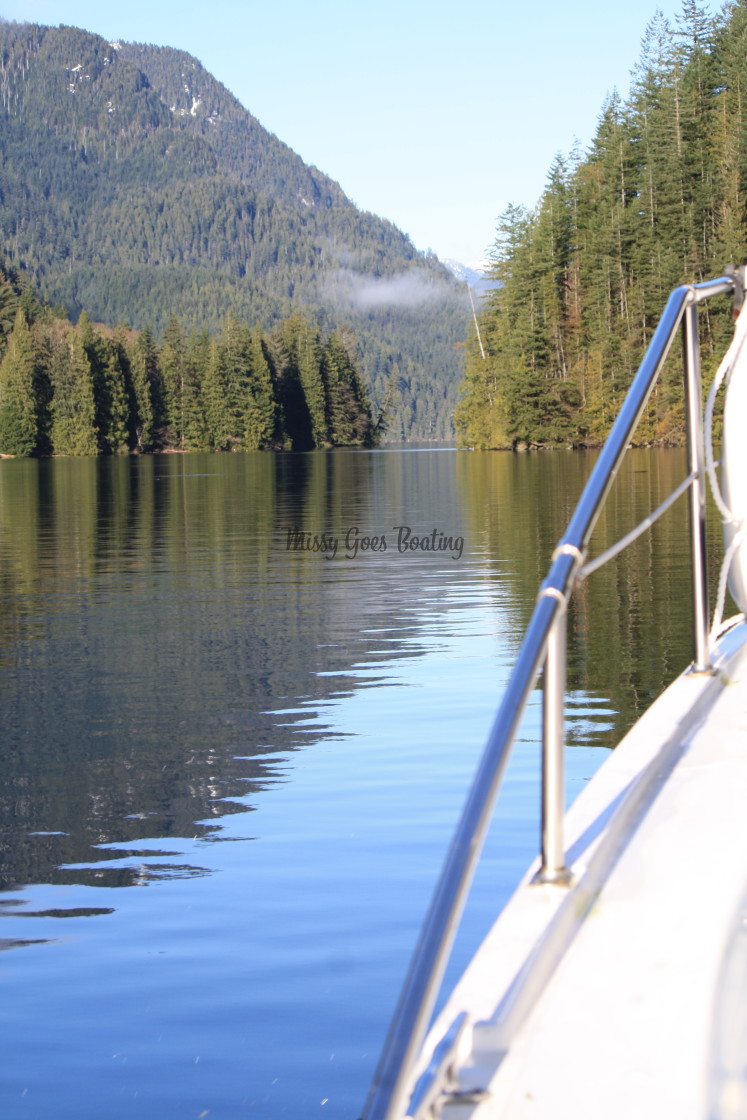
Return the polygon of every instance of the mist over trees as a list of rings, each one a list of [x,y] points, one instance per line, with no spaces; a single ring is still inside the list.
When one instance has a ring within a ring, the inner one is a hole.
[[[657,11],[645,31],[627,100],[614,91],[604,103],[593,142],[585,154],[558,155],[550,168],[543,195],[535,208],[511,204],[500,217],[491,258],[492,290],[478,319],[486,358],[482,359],[476,337],[471,343],[455,422],[462,444],[485,448],[595,444],[604,438],[636,370],[672,287],[721,274],[725,266],[747,260],[747,0],[732,0],[715,17],[698,0],[685,0],[673,26]],[[637,439],[652,444],[676,444],[684,440],[682,397],[678,370],[665,371]],[[729,305],[713,306],[701,317],[705,367],[721,352],[730,328]]]

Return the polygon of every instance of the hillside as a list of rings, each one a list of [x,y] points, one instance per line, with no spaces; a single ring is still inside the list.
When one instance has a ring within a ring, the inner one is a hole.
[[[161,336],[173,315],[185,330],[218,330],[228,311],[254,326],[269,329],[300,307],[323,329],[344,325],[354,332],[375,407],[394,390],[393,438],[448,437],[461,369],[460,345],[467,332],[468,305],[463,289],[434,257],[417,253],[409,239],[390,223],[355,208],[336,183],[303,161],[261,125],[194,57],[167,47],[109,42],[76,28],[0,22],[0,248],[50,303],[61,305],[74,320],[83,309],[95,320],[111,326],[123,321]]]

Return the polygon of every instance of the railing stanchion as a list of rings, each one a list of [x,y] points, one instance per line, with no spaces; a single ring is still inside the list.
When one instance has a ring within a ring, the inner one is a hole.
[[[564,730],[564,710],[566,683],[566,653],[567,617],[566,604],[564,598],[549,635],[544,668],[543,695],[542,809],[541,844],[541,868],[534,880],[539,883],[566,884],[569,878],[565,863],[563,826],[565,793],[564,768],[565,739]]]
[[[697,305],[694,301],[686,308],[683,319],[683,345],[688,471],[695,475],[689,494],[689,507],[693,625],[693,672],[706,672],[710,670],[709,633],[709,605],[706,546],[706,483],[701,392],[701,380]]]

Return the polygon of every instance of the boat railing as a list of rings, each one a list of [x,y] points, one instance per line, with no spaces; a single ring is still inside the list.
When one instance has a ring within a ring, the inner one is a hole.
[[[564,888],[569,882],[563,842],[564,792],[564,703],[566,679],[566,616],[569,599],[576,584],[633,540],[687,490],[689,508],[693,625],[693,673],[710,672],[708,584],[706,557],[706,484],[697,306],[709,297],[731,293],[738,308],[744,297],[745,269],[739,268],[711,281],[678,287],[671,293],[660,321],[568,525],[553,554],[549,572],[542,585],[510,679],[493,724],[428,912],[388,1035],[364,1112],[364,1120],[391,1120],[408,1115],[406,1095],[413,1065],[428,1027],[474,871],[482,849],[496,799],[519,723],[541,670],[543,674],[542,810],[540,867],[534,882]],[[679,330],[682,334],[687,451],[687,476],[676,490],[633,532],[589,564],[585,558],[594,526]]]

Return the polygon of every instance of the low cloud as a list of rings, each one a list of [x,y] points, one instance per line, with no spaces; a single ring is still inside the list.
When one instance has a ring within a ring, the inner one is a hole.
[[[325,286],[326,295],[336,303],[351,306],[364,311],[381,307],[418,308],[444,296],[444,286],[437,281],[426,271],[417,269],[391,276],[378,278],[347,270],[339,270],[330,277]]]

